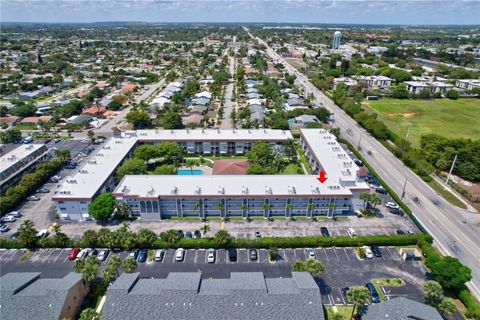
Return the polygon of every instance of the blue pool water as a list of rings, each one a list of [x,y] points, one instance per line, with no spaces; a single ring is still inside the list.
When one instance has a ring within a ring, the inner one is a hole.
[[[183,169],[179,169],[178,171],[177,169],[177,174],[180,175],[202,175],[203,173],[202,171],[197,169],[198,170]]]

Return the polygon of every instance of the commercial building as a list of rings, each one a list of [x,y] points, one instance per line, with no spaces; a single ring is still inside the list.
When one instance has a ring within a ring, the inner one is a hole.
[[[74,273],[70,273],[63,278],[57,279],[48,279],[40,278],[40,273],[26,272],[20,273],[8,273],[0,278],[0,312],[2,319],[16,319],[20,320],[43,319],[75,319],[84,298],[86,291],[80,274]]]
[[[129,157],[136,146],[143,143],[156,144],[163,142],[175,142],[184,147],[188,154],[199,154],[210,155],[214,154],[235,155],[243,154],[249,150],[254,142],[259,141],[266,142],[275,147],[292,138],[290,131],[262,129],[263,130],[144,130],[123,132],[112,138],[99,150],[91,156],[79,171],[71,177],[67,177],[61,188],[53,198],[57,205],[57,210],[61,218],[65,220],[85,220],[90,219],[88,212],[88,204],[99,194],[112,191],[118,182],[115,175],[116,169],[123,161]]]
[[[332,50],[333,49],[339,49],[341,40],[341,33],[340,31],[336,31],[333,36]]]
[[[0,187],[3,189],[14,183],[14,182],[20,178],[23,173],[30,170],[40,161],[48,157],[48,148],[43,144],[23,144],[4,154],[0,158]]]
[[[458,80],[457,80],[455,85],[459,88],[468,91],[470,91],[477,88],[480,88],[480,79],[460,79]]]
[[[232,272],[229,279],[202,279],[201,273],[170,273],[166,279],[139,279],[139,273],[124,273],[108,288],[101,318],[105,320],[122,319],[226,319],[260,319],[264,320],[291,319],[312,319],[321,320],[325,319],[319,287],[309,273],[303,272],[292,272],[292,278],[265,278],[261,272],[241,273]]]

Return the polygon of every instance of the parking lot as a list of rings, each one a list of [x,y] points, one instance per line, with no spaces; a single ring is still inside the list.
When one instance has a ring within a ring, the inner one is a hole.
[[[359,260],[352,248],[314,248],[316,257],[325,264],[325,274],[317,281],[322,295],[324,305],[340,305],[348,303],[342,293],[342,288],[357,285],[362,285],[374,278],[386,278],[399,277],[406,281],[406,285],[402,287],[386,288],[386,296],[404,296],[421,301],[423,300],[422,288],[426,275],[426,271],[420,261],[404,261],[395,247],[381,247],[382,257],[378,258]],[[258,249],[258,259],[253,261],[249,259],[248,249],[237,249],[237,262],[230,262],[225,249],[216,250],[216,263],[208,263],[206,249],[186,250],[183,261],[175,261],[175,250],[171,249],[167,250],[161,262],[154,262],[138,263],[137,271],[144,277],[164,278],[171,272],[202,272],[203,278],[228,278],[231,272],[263,272],[268,278],[281,277],[291,277],[291,264],[295,261],[303,261],[308,257],[307,249],[279,249],[279,255],[277,261],[270,261],[266,249]],[[0,250],[0,275],[11,272],[41,272],[42,276],[58,278],[72,271],[73,262],[67,259],[68,249],[37,250],[23,263],[20,258],[26,250]],[[125,251],[120,252],[111,252],[109,256],[117,255],[123,260],[129,253]]]

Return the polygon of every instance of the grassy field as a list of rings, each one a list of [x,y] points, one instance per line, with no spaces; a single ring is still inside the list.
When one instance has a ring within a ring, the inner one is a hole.
[[[337,312],[335,312],[339,314],[344,318],[342,319],[347,320],[351,318],[351,315],[353,310],[353,306],[337,306]],[[335,313],[332,307],[326,307],[326,319],[328,320],[333,319]]]
[[[364,105],[367,110],[378,113],[378,119],[382,120],[392,132],[404,138],[409,128],[410,128],[409,140],[415,147],[419,146],[420,137],[425,134],[434,133],[451,138],[465,138],[480,139],[480,127],[477,120],[480,119],[480,99],[461,99],[457,100],[443,99],[421,100],[404,100],[385,98],[375,101],[367,101]]]

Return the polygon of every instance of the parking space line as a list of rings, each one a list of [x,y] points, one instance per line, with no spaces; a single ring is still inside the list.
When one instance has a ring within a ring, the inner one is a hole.
[[[282,256],[284,261],[287,262],[288,262],[288,259],[286,254],[286,250],[285,249],[281,249],[283,253],[283,255]]]
[[[194,263],[197,263],[197,256],[198,250],[195,250]]]
[[[349,262],[350,260],[350,259],[347,253],[346,248],[343,248],[345,254],[348,260]]]
[[[325,254],[327,261],[329,261],[328,255],[325,248],[323,248],[323,250]]]
[[[345,300],[341,289],[339,288],[337,288],[340,294],[340,296],[342,300],[344,305],[348,305],[347,304]]]
[[[336,248],[333,248],[333,250],[336,256],[338,261],[340,261],[339,257],[338,256]]]
[[[63,248],[62,251],[61,249],[58,255],[57,255],[53,261],[54,262],[61,256],[64,250]]]
[[[295,260],[299,260],[297,258],[296,251],[297,250],[293,249],[294,257],[295,255]]]
[[[395,257],[394,256],[390,250],[390,248],[388,247],[386,247],[388,252],[389,252],[392,258],[392,259],[396,261]]]

